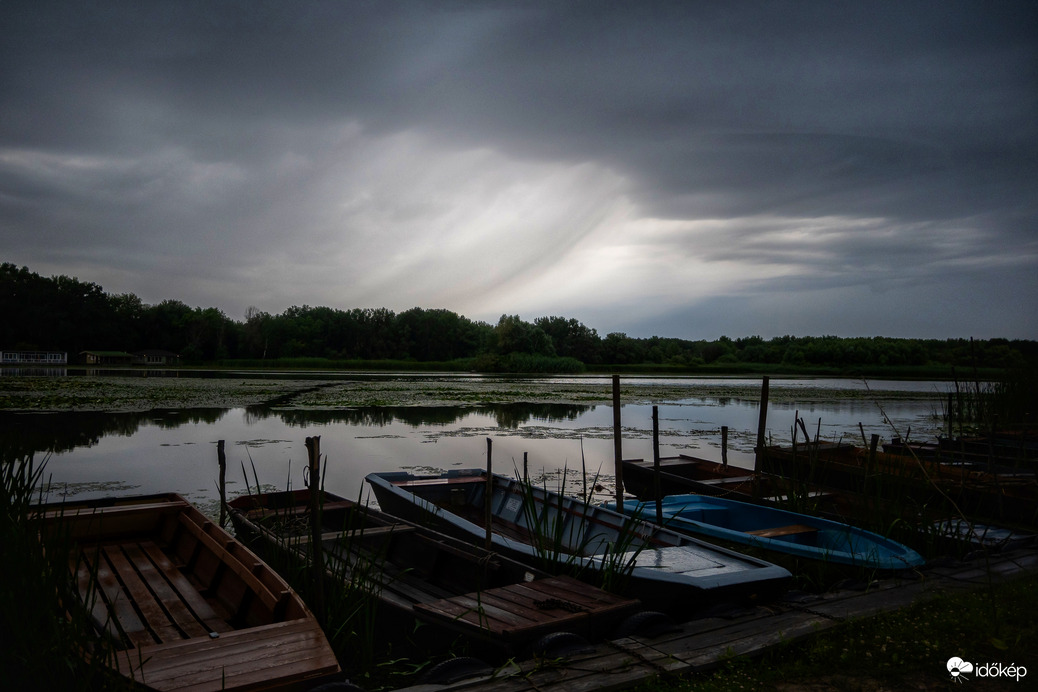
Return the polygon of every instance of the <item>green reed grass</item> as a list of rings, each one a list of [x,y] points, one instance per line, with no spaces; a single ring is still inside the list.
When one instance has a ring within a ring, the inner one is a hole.
[[[94,623],[80,599],[77,580],[70,566],[69,557],[74,546],[68,535],[53,527],[45,531],[42,518],[35,507],[43,501],[41,485],[47,460],[36,465],[32,456],[0,460],[0,484],[3,497],[0,530],[0,623],[4,643],[0,648],[0,665],[5,689],[115,690],[132,689],[130,681],[111,672],[104,663],[114,654],[112,642],[97,629],[105,623]],[[94,592],[93,584],[87,584],[88,592]]]
[[[638,557],[648,544],[648,537],[639,529],[643,523],[630,519],[624,519],[614,540],[608,540],[601,534],[594,531],[591,522],[587,521],[591,498],[588,488],[592,489],[598,484],[599,472],[588,484],[585,469],[583,478],[584,497],[577,500],[575,506],[581,508],[581,514],[573,514],[573,507],[567,510],[565,492],[568,467],[564,467],[553,504],[546,479],[541,489],[544,495],[544,502],[538,501],[534,485],[524,482],[520,470],[515,468],[516,482],[522,496],[522,511],[540,567],[552,573],[564,573],[575,577],[593,581],[609,592],[622,593],[627,587]],[[595,560],[586,562],[581,558],[592,556]]]

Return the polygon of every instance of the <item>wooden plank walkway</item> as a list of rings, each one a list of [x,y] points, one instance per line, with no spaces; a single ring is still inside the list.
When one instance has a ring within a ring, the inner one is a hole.
[[[570,577],[561,576],[489,589],[482,592],[448,598],[429,603],[416,603],[415,610],[432,620],[448,624],[465,624],[487,632],[503,641],[528,641],[539,635],[562,630],[578,632],[595,627],[615,626],[621,618],[636,611],[640,605],[637,600],[621,597],[599,589],[590,588],[584,583]]]
[[[813,635],[850,619],[869,617],[898,609],[942,593],[976,590],[996,581],[1038,571],[1038,548],[1027,548],[967,563],[930,567],[921,572],[921,577],[891,578],[871,585],[867,590],[849,590],[818,596],[793,598],[722,617],[701,618],[679,625],[672,631],[653,638],[635,636],[597,644],[591,653],[574,655],[558,666],[542,666],[538,661],[515,662],[491,675],[458,681],[451,684],[421,684],[397,692],[438,692],[442,690],[464,690],[468,692],[583,692],[619,690],[649,681],[656,676],[676,676],[711,669],[733,655],[759,655],[771,648]]]

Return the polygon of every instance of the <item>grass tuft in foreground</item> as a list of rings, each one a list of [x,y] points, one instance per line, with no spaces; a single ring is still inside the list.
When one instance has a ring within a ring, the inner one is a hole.
[[[101,637],[80,603],[75,578],[69,567],[70,540],[65,536],[49,531],[47,539],[40,539],[42,521],[34,511],[34,505],[42,500],[38,493],[46,462],[37,465],[30,456],[18,459],[0,458],[0,565],[0,630],[4,644],[0,648],[0,666],[5,690],[100,690],[131,689],[131,682],[110,672],[104,662],[110,654],[110,643]]]
[[[994,679],[968,675],[968,682],[982,684],[984,690],[1026,689],[1038,679],[1038,621],[1033,617],[1038,608],[1038,575],[1031,575],[976,591],[942,595],[892,613],[845,623],[802,641],[779,646],[758,659],[732,658],[712,673],[699,674],[680,681],[656,681],[638,688],[645,691],[710,692],[717,690],[841,690],[854,689],[915,690],[948,689],[952,681],[946,665],[954,656],[977,665],[993,663],[1026,667],[1027,673],[1021,682],[1005,677]]]

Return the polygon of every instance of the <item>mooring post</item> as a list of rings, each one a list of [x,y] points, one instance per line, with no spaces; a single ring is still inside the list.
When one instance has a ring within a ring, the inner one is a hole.
[[[871,436],[869,450],[869,467],[873,469],[876,461],[876,454],[880,436],[877,434],[872,434]]]
[[[219,485],[220,509],[219,524],[221,528],[225,528],[226,512],[226,467],[225,444],[225,440],[219,440],[217,446],[219,470]]]
[[[728,425],[721,425],[721,446],[722,466],[727,469],[728,463],[727,451],[728,433]]]
[[[764,453],[767,413],[769,393],[769,384],[770,380],[769,376],[764,376],[762,382],[757,438],[755,450],[755,463],[754,470],[755,474],[761,473]]]
[[[321,489],[320,436],[314,436],[305,438],[305,444],[308,456],[310,519],[311,538],[310,542],[312,559],[311,570],[313,585],[313,597],[312,610],[322,624],[325,624],[326,616],[324,605],[324,578],[321,509]]]
[[[622,507],[624,492],[622,462],[622,448],[620,402],[620,375],[612,375],[612,382],[614,445],[615,486],[615,499],[617,508]]]
[[[486,437],[487,449],[486,474],[485,497],[484,507],[485,517],[485,546],[488,551],[492,549],[492,506],[493,489],[494,485],[492,471],[492,438]]]
[[[659,429],[658,406],[654,405],[652,409],[653,437],[653,466],[654,470],[653,477],[654,494],[656,509],[656,522],[659,526],[663,524],[662,512],[661,483],[661,468],[659,446]],[[619,504],[617,504],[618,511],[622,511]]]
[[[523,481],[525,484],[529,484],[528,467],[528,452],[524,451],[523,458]]]

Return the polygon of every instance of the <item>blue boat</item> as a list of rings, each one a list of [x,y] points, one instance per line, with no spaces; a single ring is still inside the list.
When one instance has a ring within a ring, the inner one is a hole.
[[[834,563],[883,570],[898,570],[922,565],[925,561],[916,551],[873,532],[842,523],[780,509],[709,496],[687,494],[667,496],[661,500],[661,513],[664,525],[674,530],[801,557]],[[628,500],[623,503],[623,514],[650,520],[656,519],[656,503]]]
[[[791,576],[784,568],[640,520],[501,475],[492,475],[489,484],[485,470],[460,469],[437,475],[417,475],[405,472],[372,473],[366,477],[382,510],[415,523],[431,525],[438,530],[482,545],[486,540],[486,500],[488,485],[491,490],[491,541],[494,552],[555,572],[570,571],[593,582],[611,573],[627,584],[619,590],[652,607],[670,612],[752,597],[762,598],[782,590]]]

